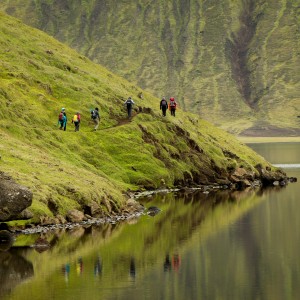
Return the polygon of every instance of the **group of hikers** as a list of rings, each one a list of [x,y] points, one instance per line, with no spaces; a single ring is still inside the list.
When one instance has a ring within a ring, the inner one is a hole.
[[[177,102],[176,102],[174,97],[170,97],[169,102],[169,104],[165,98],[164,96],[160,102],[160,108],[164,117],[166,116],[166,112],[169,107],[169,109],[171,113],[171,115],[175,117],[175,114],[177,106]]]
[[[59,114],[58,121],[59,129],[62,130],[66,131],[67,121],[67,117],[66,113],[65,108],[62,108],[60,113]],[[95,127],[94,125],[94,130],[95,132],[98,128],[100,122],[100,118],[99,109],[97,106],[95,109],[91,110],[91,119],[93,120]],[[80,121],[81,123],[81,117],[80,112],[76,112],[71,121],[74,124],[75,128],[75,132],[78,131],[79,131]]]
[[[177,106],[177,102],[176,102],[174,97],[169,98],[169,104],[165,97],[164,96],[160,102],[160,110],[162,110],[162,114],[165,118],[167,109],[169,108],[171,115],[175,117],[175,113]],[[59,129],[62,130],[66,131],[67,124],[68,118],[67,120],[66,109],[62,108],[60,114],[59,112],[58,121]],[[95,107],[97,108],[91,110],[91,118],[94,124],[94,132],[98,129],[100,121],[99,107]],[[75,127],[75,132],[80,130],[79,129],[81,120],[81,117],[80,112],[77,111],[73,117],[71,121],[74,125]],[[133,105],[135,104],[131,96],[124,103],[127,109],[127,114],[129,119],[130,118],[132,117],[132,113]]]

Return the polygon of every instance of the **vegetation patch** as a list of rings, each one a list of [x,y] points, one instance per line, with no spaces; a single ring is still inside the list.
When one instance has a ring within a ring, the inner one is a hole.
[[[34,221],[38,221],[40,216],[66,215],[69,210],[74,209],[84,210],[85,206],[95,203],[103,208],[106,214],[121,210],[125,206],[127,190],[156,189],[161,187],[170,188],[179,185],[204,184],[228,181],[229,171],[241,166],[254,173],[257,163],[264,167],[271,167],[265,160],[232,136],[194,115],[178,110],[176,118],[167,115],[164,119],[159,110],[159,99],[144,91],[142,99],[138,97],[141,89],[88,60],[69,48],[43,33],[24,25],[19,21],[0,13],[0,20],[0,114],[0,170],[10,175],[19,183],[29,188],[33,194],[33,202],[30,208],[34,215]],[[64,106],[68,119],[66,132],[58,129],[58,114]],[[127,118],[124,102],[131,95],[136,103],[132,119]],[[101,119],[99,129],[94,131],[94,125],[90,117],[90,110],[98,106]],[[80,130],[75,132],[71,119],[78,110],[81,114]]]

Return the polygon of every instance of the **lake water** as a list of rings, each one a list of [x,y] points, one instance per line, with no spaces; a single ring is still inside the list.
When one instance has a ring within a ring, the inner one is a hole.
[[[39,252],[29,247],[40,235],[23,235],[18,237],[12,249],[0,252],[0,299],[39,299],[43,300],[52,299],[138,299],[256,299],[300,299],[300,219],[298,215],[300,211],[300,187],[298,182],[282,188],[278,187],[261,191],[228,192],[224,191],[213,193],[165,194],[143,199],[145,207],[156,205],[163,211],[154,217],[146,216],[115,225],[111,224],[90,228],[79,228],[69,231],[59,231],[42,235],[51,243],[51,249]],[[300,143],[250,144],[251,147],[274,164],[283,165],[289,176],[298,177],[300,182]]]

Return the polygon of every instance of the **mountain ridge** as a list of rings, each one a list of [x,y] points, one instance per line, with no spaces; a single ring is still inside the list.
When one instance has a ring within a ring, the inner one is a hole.
[[[179,0],[171,2],[157,1],[126,2],[97,0],[88,3],[83,1],[25,1],[15,0],[0,4],[0,8],[32,25],[45,31],[116,73],[159,97],[164,96],[175,96],[185,110],[194,112],[213,123],[235,134],[278,136],[282,135],[299,136],[299,97],[299,43],[300,37],[297,29],[299,8],[296,1],[285,1],[269,2],[265,0],[229,1],[188,1]]]

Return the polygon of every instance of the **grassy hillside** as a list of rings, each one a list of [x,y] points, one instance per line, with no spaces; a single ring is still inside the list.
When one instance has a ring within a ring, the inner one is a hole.
[[[52,214],[50,207],[57,206],[55,213],[65,214],[69,208],[81,208],[94,201],[101,205],[104,213],[120,210],[125,200],[124,193],[129,189],[157,188],[163,186],[185,185],[193,183],[204,184],[217,182],[227,183],[229,172],[241,166],[256,173],[253,166],[260,162],[263,166],[269,165],[261,157],[226,133],[194,115],[185,113],[179,109],[176,118],[169,116],[163,118],[159,110],[159,100],[144,91],[144,99],[140,99],[136,96],[141,90],[125,80],[115,75],[38,30],[23,25],[20,21],[0,13],[0,146],[0,170],[9,174],[20,183],[30,188],[34,195],[32,210],[36,216],[43,214]],[[127,120],[123,102],[130,94],[136,102],[136,110],[131,121]],[[96,106],[100,107],[101,123],[98,131],[94,132],[90,119],[90,109]],[[57,124],[58,112],[65,106],[69,120],[66,132],[59,130]],[[81,111],[82,119],[80,131],[75,133],[70,119],[77,110]]]
[[[181,0],[171,1],[107,1],[99,0],[87,1],[79,0],[55,1],[5,0],[0,5],[1,9],[54,36],[100,64],[159,97],[163,95],[176,97],[185,110],[195,112],[205,119],[234,133],[253,136],[276,135],[280,136],[299,135],[299,109],[300,101],[299,52],[299,3],[295,0],[287,1],[245,0],[204,1],[200,0],[190,1]]]

